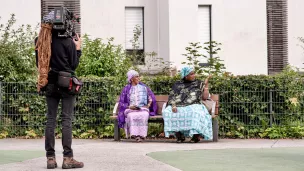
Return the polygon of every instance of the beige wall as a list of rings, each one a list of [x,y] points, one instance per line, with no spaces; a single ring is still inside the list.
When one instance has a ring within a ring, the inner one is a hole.
[[[0,0],[1,5],[0,6],[0,14],[1,20],[0,18],[0,23],[3,24],[7,23],[8,19],[10,19],[10,14],[14,13],[16,16],[16,21],[17,19],[16,25],[17,27],[23,24],[29,24],[33,26],[37,26],[37,25],[41,20],[41,13],[40,0]]]
[[[159,29],[158,20],[158,0],[106,0],[82,0],[81,3],[82,30],[83,33],[87,33],[93,37],[106,39],[111,37],[115,37],[115,44],[121,44],[124,48],[125,44],[125,7],[144,7],[144,44],[145,52],[159,52],[159,36],[158,27]],[[152,60],[147,57],[145,61],[149,63]],[[141,69],[145,70],[148,68],[142,65]],[[150,68],[151,71],[151,65]]]
[[[120,44],[124,44],[124,24],[123,20],[124,16],[124,5],[118,0],[81,0],[81,17],[82,33],[85,33],[95,38],[101,38],[105,39],[107,38],[114,37],[115,38],[115,42]]]
[[[290,65],[294,66],[301,69],[303,72],[304,64],[304,49],[302,49],[299,45],[300,41],[299,43],[298,37],[303,37],[304,39],[304,19],[303,21],[304,12],[303,8],[304,6],[304,1],[302,0],[289,0],[288,3],[288,24],[289,22],[288,29],[288,47],[289,51],[288,57],[289,55],[289,61]],[[304,46],[304,42],[302,45]]]
[[[86,33],[92,36],[105,39],[111,37],[115,37],[115,43],[125,45],[125,23],[124,12],[125,6],[139,6],[145,8],[145,48],[146,52],[156,51],[160,57],[173,62],[179,67],[181,67],[181,62],[186,60],[182,55],[188,43],[198,41],[197,30],[197,13],[198,5],[212,5],[212,34],[213,40],[223,43],[222,50],[220,56],[224,61],[228,71],[237,74],[267,74],[267,37],[266,4],[265,0],[170,0],[81,0],[82,33]],[[40,0],[1,0],[0,13],[1,18],[0,23],[6,22],[10,13],[15,13],[17,18],[17,24],[28,24],[35,25],[40,22]],[[303,52],[297,44],[296,37],[303,36],[304,25],[301,20],[302,12],[301,7],[304,7],[304,1],[300,0],[289,1],[289,62],[293,65],[301,67],[304,60]]]
[[[198,41],[197,30],[197,11],[198,5],[212,5],[212,34],[213,40],[223,43],[221,57],[225,62],[228,71],[237,74],[267,74],[267,39],[266,6],[265,0],[229,0],[229,2],[224,0],[193,0],[189,1],[181,0],[127,0],[123,1],[119,0],[81,0],[82,20],[82,32],[87,33],[95,37],[107,38],[108,37],[115,37],[116,43],[125,45],[124,10],[125,6],[140,6],[145,8],[145,51],[150,52],[154,51],[158,53],[160,58],[173,62],[180,68],[182,63],[186,58],[182,56],[188,43]]]
[[[169,0],[157,0],[158,2],[158,6],[159,16],[158,14],[159,26],[157,32],[159,33],[158,35],[159,47],[158,51],[159,57],[163,59],[165,61],[170,61],[170,37],[169,18]]]
[[[224,61],[228,71],[237,74],[267,74],[267,31],[266,8],[266,0],[194,0],[190,1],[178,0],[169,0],[170,24],[170,59],[176,61],[177,65],[186,59],[180,54],[185,53],[185,48],[189,42],[197,41],[197,13],[198,5],[212,5],[212,36],[214,40],[222,43],[222,52],[220,56]]]
[[[115,37],[115,43],[125,46],[125,6],[136,7],[144,7],[144,13],[145,21],[144,23],[145,49],[147,52],[158,51],[158,33],[156,32],[158,27],[157,5],[156,1],[146,0],[123,0],[125,1],[117,0],[81,0],[82,31],[83,32],[95,37],[107,39],[106,38]]]

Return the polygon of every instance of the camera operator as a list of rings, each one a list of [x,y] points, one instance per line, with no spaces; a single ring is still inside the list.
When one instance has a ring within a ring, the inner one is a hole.
[[[75,93],[71,93],[69,89],[58,84],[59,73],[63,71],[72,75],[67,79],[72,80],[76,69],[79,63],[79,59],[81,55],[81,40],[76,33],[76,39],[68,36],[64,37],[57,36],[65,32],[52,29],[52,23],[48,22],[54,19],[54,10],[46,16],[45,16],[41,24],[41,29],[38,38],[35,39],[36,49],[36,61],[39,72],[38,81],[38,91],[45,91],[47,106],[47,120],[45,132],[45,146],[47,161],[47,169],[55,169],[57,165],[55,154],[55,137],[56,119],[58,107],[60,100],[62,104],[62,135],[63,157],[62,169],[81,168],[84,166],[83,162],[78,162],[73,158],[72,141],[72,117],[76,100]]]

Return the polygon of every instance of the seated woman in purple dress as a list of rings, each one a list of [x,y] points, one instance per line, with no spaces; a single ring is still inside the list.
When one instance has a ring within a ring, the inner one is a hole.
[[[157,111],[157,106],[155,96],[149,87],[139,81],[139,73],[131,69],[127,74],[129,84],[125,86],[121,93],[119,103],[119,108],[118,119],[119,127],[125,129],[126,136],[127,138],[132,137],[130,138],[135,138],[137,142],[141,142],[147,136],[148,126],[148,122],[149,116],[155,116]]]

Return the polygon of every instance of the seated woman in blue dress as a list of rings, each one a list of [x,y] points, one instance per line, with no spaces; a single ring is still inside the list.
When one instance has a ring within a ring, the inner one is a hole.
[[[200,141],[200,135],[207,139],[212,139],[212,118],[204,104],[202,103],[202,99],[205,100],[209,97],[208,84],[209,76],[206,80],[205,83],[198,80],[196,80],[194,69],[190,67],[184,67],[181,71],[181,80],[175,83],[169,96],[168,105],[163,113],[164,123],[164,128],[165,136],[168,137],[171,135],[175,135],[177,139],[177,142],[181,142],[185,141],[185,137],[191,137],[191,141],[195,142],[195,143]]]

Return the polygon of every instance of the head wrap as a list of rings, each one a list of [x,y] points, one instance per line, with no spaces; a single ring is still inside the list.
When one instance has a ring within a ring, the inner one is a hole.
[[[189,75],[194,69],[192,67],[186,66],[188,67],[183,67],[180,72],[181,79],[182,79]]]
[[[129,72],[128,70],[127,77],[128,77],[127,80],[130,84],[131,83],[131,79],[136,76],[139,76],[139,73],[138,72],[134,70],[130,70]]]
[[[43,16],[42,24],[43,23],[52,23],[54,19],[54,11],[52,11],[47,14],[48,15]]]

